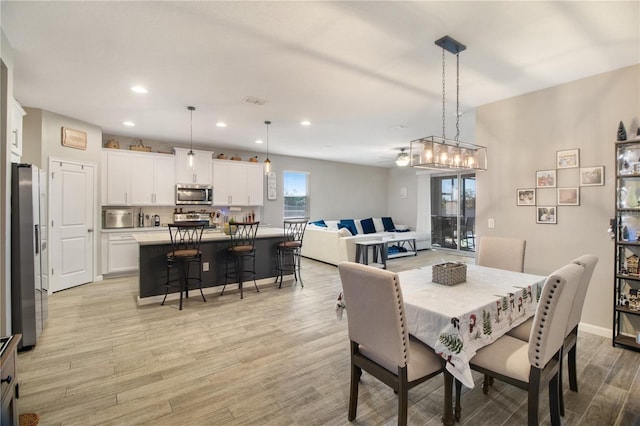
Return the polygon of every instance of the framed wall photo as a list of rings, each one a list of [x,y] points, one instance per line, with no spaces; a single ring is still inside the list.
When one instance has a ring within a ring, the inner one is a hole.
[[[604,166],[596,166],[594,167],[584,167],[580,168],[580,186],[593,186],[604,185]]]
[[[572,187],[570,188],[557,188],[557,204],[560,205],[575,206],[579,205],[579,187]]]
[[[535,206],[536,202],[536,196],[534,188],[528,188],[524,189],[517,189],[517,206]]]
[[[538,206],[536,210],[536,222],[543,224],[557,224],[556,210],[556,206]]]
[[[556,169],[571,168],[579,168],[579,149],[573,149],[567,150],[557,151],[557,162]]]
[[[539,188],[552,187],[556,187],[556,170],[544,170],[536,172],[536,187]]]

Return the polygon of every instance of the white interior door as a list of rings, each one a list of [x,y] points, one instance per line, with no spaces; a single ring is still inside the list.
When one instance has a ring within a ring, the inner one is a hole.
[[[57,161],[51,161],[50,166],[50,233],[50,245],[51,249],[50,254],[51,266],[50,287],[53,292],[93,281],[94,240],[94,207],[95,203],[94,184],[94,167],[90,165]]]

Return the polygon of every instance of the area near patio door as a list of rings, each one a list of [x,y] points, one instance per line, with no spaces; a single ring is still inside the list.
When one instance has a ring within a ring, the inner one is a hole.
[[[431,176],[431,236],[432,246],[464,251],[475,251],[476,240],[475,235],[475,228],[476,182],[474,173],[468,174]]]

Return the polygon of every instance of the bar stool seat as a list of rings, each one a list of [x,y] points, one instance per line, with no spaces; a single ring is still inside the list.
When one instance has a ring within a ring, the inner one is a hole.
[[[161,304],[164,305],[170,288],[174,287],[179,288],[180,294],[180,298],[179,309],[182,310],[183,304],[183,292],[188,299],[189,291],[190,281],[196,281],[204,302],[207,302],[202,290],[202,253],[199,248],[204,227],[204,223],[193,224],[179,223],[169,225],[172,249],[166,256],[167,262],[167,277],[165,287],[165,295]],[[192,276],[192,265],[196,266],[197,270],[197,276]],[[178,270],[177,277],[172,278],[171,275],[172,270]]]
[[[299,281],[302,287],[304,287],[300,272],[300,256],[304,234],[308,218],[300,219],[288,219],[284,220],[284,234],[283,241],[279,242],[276,247],[277,255],[277,270],[278,274],[275,283],[279,282],[278,288],[281,288],[285,272],[293,274],[295,282]]]

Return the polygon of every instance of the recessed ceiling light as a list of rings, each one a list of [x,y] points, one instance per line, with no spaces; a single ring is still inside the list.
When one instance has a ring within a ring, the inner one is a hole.
[[[311,124],[311,122],[307,120],[302,120],[300,124],[303,126],[310,126]]]
[[[263,140],[259,139],[254,142],[257,144],[262,144],[263,142]]]
[[[227,124],[223,122],[217,122],[216,125],[217,127],[221,127],[222,128],[227,127]]]
[[[131,86],[131,90],[136,93],[144,94],[148,93],[148,91],[145,87],[137,85],[132,87]]]
[[[122,124],[129,127],[134,127],[135,125],[135,123],[131,121],[124,121]]]

